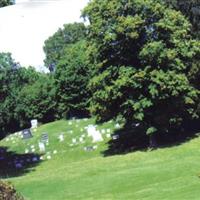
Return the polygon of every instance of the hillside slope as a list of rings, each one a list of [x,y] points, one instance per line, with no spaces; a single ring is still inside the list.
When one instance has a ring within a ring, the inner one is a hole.
[[[1,149],[0,154],[7,155],[10,165],[15,162],[19,162],[23,165],[18,165],[14,173],[8,169],[0,170],[1,176],[7,171],[7,177],[26,198],[32,200],[82,200],[91,200],[95,199],[102,200],[163,200],[181,200],[200,199],[200,147],[200,138],[194,139],[179,146],[151,151],[139,151],[123,155],[108,156],[104,158],[103,153],[107,148],[107,142],[111,139],[109,134],[118,128],[113,122],[106,123],[96,127],[103,135],[104,141],[93,143],[91,137],[87,136],[86,127],[94,122],[93,118],[80,120],[65,121],[63,120],[47,124],[40,127],[34,133],[34,137],[28,140],[22,140],[19,133],[8,137],[0,142]],[[49,137],[49,143],[46,147],[46,154],[40,154],[38,144],[43,133],[47,133]],[[63,135],[64,141],[60,141],[59,136]],[[3,162],[3,156],[0,156],[0,163]]]

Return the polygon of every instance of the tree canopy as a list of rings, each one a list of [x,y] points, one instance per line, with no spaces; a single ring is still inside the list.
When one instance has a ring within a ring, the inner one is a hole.
[[[198,117],[196,110],[198,102],[199,90],[190,82],[188,76],[193,60],[199,59],[200,44],[198,40],[192,39],[191,31],[191,25],[187,19],[180,13],[167,7],[162,1],[156,0],[133,0],[129,1],[101,0],[103,1],[92,0],[85,9],[83,14],[90,22],[88,38],[88,50],[90,57],[90,62],[96,66],[97,73],[90,83],[90,87],[92,94],[90,108],[92,114],[96,116],[98,121],[105,121],[114,118],[122,120],[125,125],[137,123],[144,127],[146,134],[151,135],[157,132],[168,132],[170,128],[178,126],[186,119]]]
[[[71,24],[66,24],[62,27],[64,28],[59,28],[58,31],[48,38],[45,42],[43,47],[46,57],[44,61],[46,66],[51,70],[49,71],[54,71],[56,67],[64,52],[64,50],[68,45],[73,44],[85,38],[86,33],[86,29],[83,23],[75,23]]]
[[[15,62],[12,57],[10,53],[0,53],[0,117],[0,138],[5,134],[16,131],[20,129],[25,128],[30,126],[30,120],[34,118],[38,118],[42,122],[51,121],[56,114],[52,112],[55,103],[54,94],[52,87],[53,81],[51,81],[51,77],[49,75],[41,74],[35,71],[35,69],[31,67],[25,68],[20,66],[20,64]]]
[[[87,55],[85,54],[86,50],[86,40],[82,40],[74,44],[72,44],[65,48],[63,55],[58,63],[55,73],[55,80],[57,95],[58,111],[64,116],[71,116],[81,117],[85,116],[89,114],[88,109],[88,105],[91,94],[87,88],[89,81],[91,77],[90,70],[87,64]]]
[[[193,26],[193,31],[195,31],[199,36],[200,26],[200,22],[199,24],[200,18],[200,1],[198,0],[165,0],[164,2],[168,3],[166,4],[170,6],[172,6],[171,7],[181,11],[184,15],[188,17],[191,22]]]

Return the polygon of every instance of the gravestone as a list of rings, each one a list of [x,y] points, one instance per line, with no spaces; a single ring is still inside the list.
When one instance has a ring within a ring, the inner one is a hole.
[[[73,138],[72,141],[72,143],[76,143],[76,138]]]
[[[55,150],[54,149],[53,154],[57,154],[57,150]]]
[[[31,127],[32,129],[36,129],[38,127],[38,123],[37,119],[33,119],[32,121],[31,119]]]
[[[94,149],[94,147],[92,146],[91,146],[84,147],[84,150],[87,151],[93,151]]]
[[[121,128],[120,124],[118,123],[116,124],[115,125],[116,130],[117,129]]]
[[[105,129],[103,129],[101,131],[103,135],[105,133]]]
[[[106,137],[109,138],[111,137],[111,134],[106,134]]]
[[[41,142],[44,143],[48,143],[49,142],[49,138],[47,133],[43,133],[41,137]]]
[[[25,154],[29,153],[29,150],[27,149],[25,149]]]
[[[58,138],[60,142],[63,142],[64,140],[64,135],[62,133],[61,136],[60,134]]]
[[[103,141],[103,137],[102,136],[98,130],[95,129],[97,128],[93,125],[89,125],[87,128],[88,136],[91,136],[93,140],[93,142],[98,142]]]
[[[119,135],[114,135],[113,134],[112,139],[115,140],[119,139]]]
[[[38,143],[39,149],[39,151],[44,153],[45,151],[45,147],[44,143],[40,142]]]
[[[33,137],[30,129],[26,129],[22,131],[23,139],[29,139]]]

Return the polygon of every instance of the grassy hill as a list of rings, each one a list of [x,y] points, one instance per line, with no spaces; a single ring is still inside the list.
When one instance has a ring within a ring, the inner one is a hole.
[[[113,121],[97,126],[97,128],[103,134],[104,141],[96,143],[92,143],[92,139],[87,136],[85,127],[94,123],[94,119],[82,119],[84,120],[59,121],[40,126],[34,134],[34,137],[28,140],[22,140],[21,135],[17,133],[6,138],[0,142],[0,164],[5,168],[0,170],[0,175],[13,183],[19,192],[23,194],[26,199],[35,200],[101,200],[185,200],[200,200],[200,138],[196,138],[178,146],[151,151],[138,151],[124,155],[104,156],[103,152],[107,150],[110,132],[112,133],[117,129]],[[45,154],[39,153],[38,143],[43,133],[48,133],[49,141]],[[13,163],[21,162],[23,167],[19,166],[13,171]],[[64,141],[60,142],[58,138],[62,133],[64,136]],[[81,136],[84,140],[79,140]],[[6,156],[6,164],[4,160]],[[73,142],[75,138],[76,143]],[[5,178],[5,171],[7,174]],[[89,148],[94,147],[94,149]]]

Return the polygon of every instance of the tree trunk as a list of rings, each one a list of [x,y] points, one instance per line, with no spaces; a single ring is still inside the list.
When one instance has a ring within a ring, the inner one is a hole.
[[[151,134],[149,137],[149,147],[153,149],[157,147],[157,144],[155,134]]]

